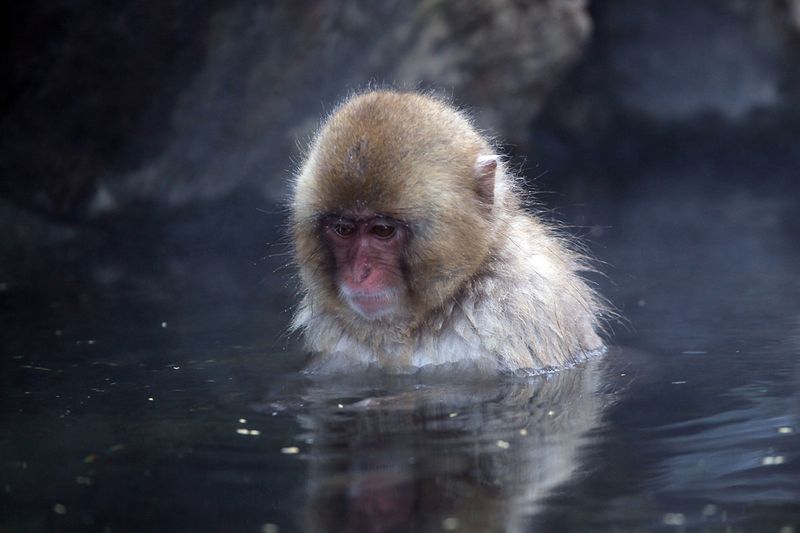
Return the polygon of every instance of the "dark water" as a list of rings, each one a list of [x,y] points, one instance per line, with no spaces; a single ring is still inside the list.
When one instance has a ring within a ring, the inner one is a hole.
[[[722,195],[699,197],[651,184],[623,209],[579,210],[609,277],[598,282],[624,315],[608,354],[579,368],[529,380],[378,377],[309,382],[297,375],[303,359],[296,340],[284,335],[291,298],[284,272],[271,273],[275,265],[210,254],[101,255],[61,261],[43,259],[38,272],[0,278],[0,365],[0,531],[83,530],[126,531],[399,531],[634,530],[651,529],[800,531],[800,248],[796,243],[795,200],[731,189]]]

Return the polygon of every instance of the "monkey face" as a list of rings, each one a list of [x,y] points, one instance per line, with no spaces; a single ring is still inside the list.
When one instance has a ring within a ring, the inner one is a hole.
[[[369,321],[391,315],[403,306],[406,298],[407,286],[401,266],[402,251],[409,239],[410,230],[402,222],[389,217],[377,216],[356,219],[327,214],[320,219],[320,228],[322,239],[329,247],[334,258],[336,283],[342,300],[356,313]]]
[[[417,95],[377,91],[355,99],[338,109],[322,127],[295,182],[292,219],[295,253],[305,287],[318,303],[344,319],[351,312],[371,321],[388,316],[395,322],[416,323],[451,302],[455,294],[484,266],[494,239],[494,189],[497,164],[490,145],[472,127],[466,117],[439,101]]]

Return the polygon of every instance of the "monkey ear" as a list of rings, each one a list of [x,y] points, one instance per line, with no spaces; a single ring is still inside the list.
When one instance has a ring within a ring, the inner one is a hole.
[[[494,196],[495,178],[498,156],[493,154],[491,155],[479,155],[476,160],[474,166],[474,174],[478,187],[478,193],[482,200],[491,206],[494,202]]]

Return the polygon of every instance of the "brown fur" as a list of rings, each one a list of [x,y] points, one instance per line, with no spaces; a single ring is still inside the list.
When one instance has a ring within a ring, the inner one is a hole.
[[[423,364],[468,361],[482,368],[508,370],[566,365],[603,346],[595,331],[603,306],[576,272],[586,268],[582,257],[570,251],[541,221],[521,209],[512,179],[500,163],[495,174],[494,194],[487,194],[486,183],[475,175],[477,157],[494,154],[492,146],[460,112],[434,98],[414,93],[375,90],[346,100],[319,130],[295,182],[291,224],[296,256],[305,293],[293,325],[304,330],[309,350],[321,355],[326,367],[347,367],[356,362],[397,369]],[[355,218],[382,214],[405,222],[412,236],[402,256],[408,289],[406,311],[384,319],[369,321],[355,315],[339,297],[333,259],[319,237],[319,218],[327,213]]]

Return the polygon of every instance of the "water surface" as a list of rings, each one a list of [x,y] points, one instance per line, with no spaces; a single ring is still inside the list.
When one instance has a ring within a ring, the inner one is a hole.
[[[215,255],[189,256],[167,253],[131,257],[108,254],[68,260],[42,260],[42,269],[29,275],[9,274],[1,281],[0,530],[209,531],[469,531],[698,529],[795,531],[800,521],[800,368],[800,292],[796,278],[800,257],[783,210],[734,197],[708,209],[715,221],[704,225],[673,208],[658,212],[665,196],[656,190],[655,199],[615,213],[588,214],[587,226],[602,221],[594,243],[599,257],[611,263],[602,287],[624,315],[607,355],[565,372],[528,379],[463,379],[457,376],[343,378],[311,381],[299,375],[304,356],[297,340],[285,334],[292,297],[278,258],[273,264]],[[759,213],[775,216],[753,225]]]

